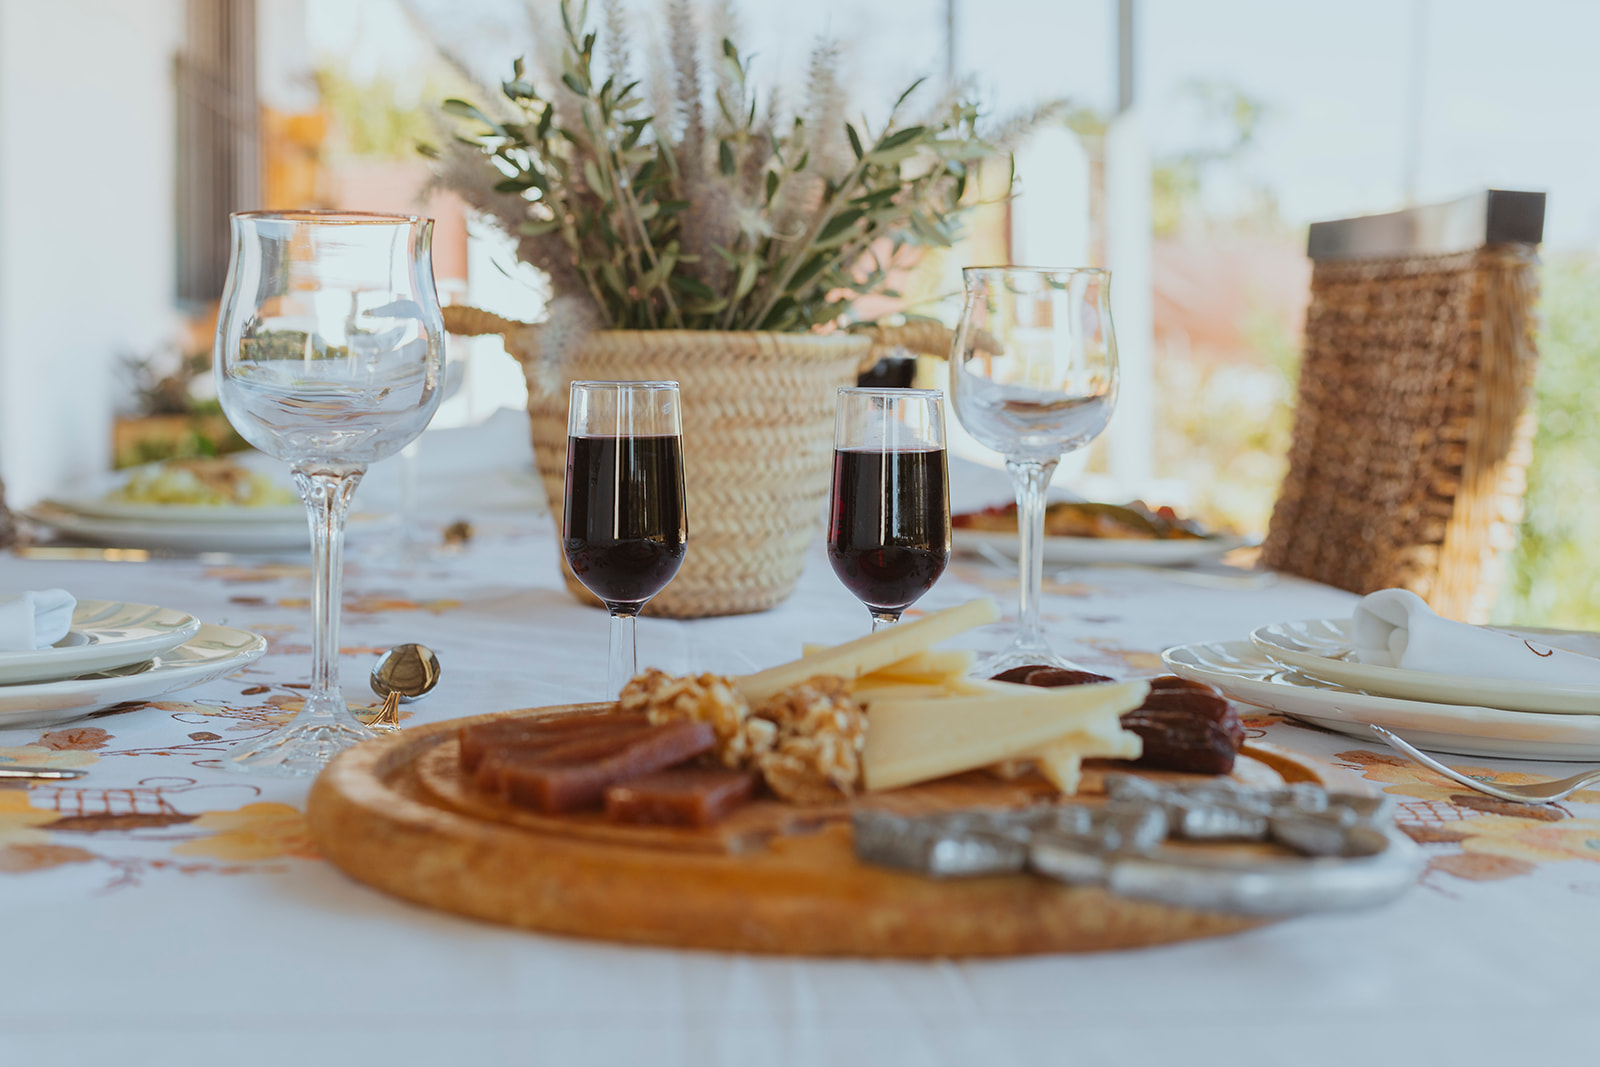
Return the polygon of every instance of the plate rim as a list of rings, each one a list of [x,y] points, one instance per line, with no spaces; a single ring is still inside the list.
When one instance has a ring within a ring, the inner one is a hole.
[[[1510,758],[1592,762],[1600,750],[1600,715],[1530,712],[1477,705],[1440,703],[1373,694],[1308,675],[1273,659],[1248,639],[1197,641],[1170,647],[1162,652],[1162,664],[1173,673],[1218,686],[1229,698],[1297,719],[1324,719],[1362,725],[1389,725],[1390,714],[1421,715],[1441,719],[1431,728],[1396,726],[1390,728],[1495,744],[1502,742],[1540,747],[1543,752],[1562,755],[1532,755],[1508,752],[1493,757],[1483,750],[1466,754],[1484,758]],[[1276,666],[1280,673],[1297,673],[1318,685],[1311,687],[1292,686],[1273,681],[1242,677],[1184,661],[1180,656],[1197,648],[1225,648],[1231,645],[1256,653],[1267,666]],[[1498,737],[1481,731],[1497,727],[1519,732],[1541,726],[1565,731],[1593,730],[1594,741],[1573,741],[1526,737]],[[1297,698],[1301,702],[1319,705],[1316,711],[1306,713],[1257,703],[1246,695],[1253,687]],[[1459,716],[1468,711],[1494,717],[1487,724]],[[1453,751],[1445,745],[1426,746],[1438,751]],[[1337,700],[1343,707],[1331,706]]]
[[[1473,689],[1478,697],[1483,696],[1485,685],[1504,687],[1517,686],[1521,689],[1502,688],[1501,692],[1512,692],[1515,703],[1522,703],[1521,694],[1537,697],[1544,694],[1556,699],[1594,701],[1600,709],[1600,685],[1563,685],[1490,678],[1474,678],[1351,662],[1288,648],[1271,640],[1267,632],[1279,627],[1315,624],[1331,625],[1348,631],[1349,618],[1322,618],[1284,621],[1264,625],[1251,631],[1248,639],[1270,659],[1317,680],[1366,690],[1371,687],[1333,676],[1341,672],[1352,679],[1366,673],[1375,684],[1397,683],[1413,692],[1421,692],[1426,685],[1457,692]],[[1427,698],[1401,695],[1397,690],[1373,695],[1424,702],[1485,707],[1476,700],[1449,700],[1435,692]],[[1577,715],[1593,715],[1597,712],[1542,706],[1506,707],[1493,709],[1520,713]],[[1542,632],[1553,634],[1590,634],[1594,632],[1544,628]],[[1317,664],[1336,664],[1333,670],[1320,673]],[[1531,632],[1535,628],[1519,628]]]
[[[0,687],[0,699],[21,700],[47,694],[71,696],[74,687],[95,695],[75,705],[38,712],[27,709],[0,710],[0,730],[29,728],[77,719],[103,708],[129,700],[153,700],[194,683],[192,679],[208,675],[219,677],[261,659],[268,651],[267,638],[252,631],[216,623],[203,623],[191,641],[199,639],[209,630],[248,638],[237,650],[212,659],[184,663],[158,662],[153,670],[114,678],[78,677]],[[190,642],[186,642],[177,649],[187,647]],[[144,695],[130,696],[135,691]]]
[[[197,616],[181,609],[139,602],[85,598],[75,601],[74,618],[82,611],[98,612],[121,609],[146,609],[156,612],[175,612],[185,620],[166,633],[150,634],[124,640],[98,641],[61,648],[0,651],[0,687],[67,680],[95,669],[104,670],[152,658],[186,643],[198,634],[203,624]],[[36,666],[44,672],[10,681],[2,680],[26,669],[26,664],[37,656]],[[68,632],[90,632],[73,624]],[[99,665],[94,668],[82,667],[85,662]],[[59,672],[64,669],[72,672],[64,675]]]

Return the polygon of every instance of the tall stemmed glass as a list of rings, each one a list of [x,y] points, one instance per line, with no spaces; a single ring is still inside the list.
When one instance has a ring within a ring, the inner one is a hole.
[[[1004,455],[1013,481],[1019,512],[1020,557],[1019,630],[1011,644],[977,668],[988,675],[1025,664],[1074,665],[1051,650],[1039,624],[1046,489],[1062,454],[1085,446],[1105,429],[1115,405],[1118,378],[1116,350],[1109,303],[1109,271],[1089,268],[1034,268],[1003,266],[964,269],[965,303],[950,362],[950,396],[959,421],[978,442]]]
[[[613,699],[637,672],[635,621],[642,608],[675,577],[686,555],[687,529],[682,460],[682,436],[678,384],[670,381],[576,381],[570,387],[569,422],[562,547],[575,577],[606,606],[611,616],[606,696]]]
[[[897,622],[904,611],[926,593],[946,569],[952,548],[942,397],[937,391],[843,387],[839,389],[836,413],[835,458],[826,552],[837,577],[871,612],[874,631]]]
[[[369,464],[393,455],[423,431],[437,407],[445,340],[431,266],[431,220],[419,217],[305,211],[232,214],[232,252],[215,341],[215,368],[220,404],[233,426],[256,448],[287,463],[308,509],[313,549],[313,661],[311,686],[303,709],[286,726],[228,756],[226,766],[294,777],[315,774],[340,749],[376,735],[347,710],[338,683],[338,644],[344,526],[351,496]]]

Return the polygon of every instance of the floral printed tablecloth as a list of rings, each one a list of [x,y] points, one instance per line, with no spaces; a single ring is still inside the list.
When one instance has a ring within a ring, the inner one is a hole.
[[[161,603],[267,636],[268,656],[240,674],[154,703],[117,707],[69,724],[0,732],[0,760],[88,769],[77,782],[0,789],[0,915],[5,918],[0,985],[0,1063],[429,1063],[461,1061],[711,1063],[1426,1063],[1561,1050],[1592,1054],[1600,1029],[1600,792],[1542,810],[1497,804],[1370,745],[1259,714],[1248,725],[1272,742],[1326,759],[1400,797],[1402,822],[1431,858],[1419,887],[1379,912],[1297,919],[1225,939],[1097,956],[936,963],[788,960],[631,948],[532,935],[427,912],[358,886],[317,857],[302,820],[306,785],[227,773],[216,762],[231,745],[269,730],[298,708],[308,667],[308,567],[301,559],[124,563],[27,561],[0,554],[0,590],[61,585],[83,596]],[[405,564],[375,544],[353,549],[346,580],[342,644],[345,691],[352,704],[371,703],[364,676],[381,649],[420,640],[441,654],[444,678],[433,696],[403,709],[409,723],[596,698],[605,669],[605,619],[561,591],[550,520],[529,508],[475,513],[475,539],[458,553]],[[1346,614],[1353,597],[1294,579],[1254,590],[1193,588],[1146,571],[1078,569],[1052,583],[1045,610],[1055,640],[1088,665],[1121,675],[1156,672],[1160,650],[1175,643],[1237,637],[1269,621]],[[864,633],[866,617],[815,553],[795,597],[774,612],[746,618],[640,623],[641,659],[670,670],[741,672],[794,656],[800,642]],[[938,608],[987,592],[1011,603],[1015,581],[987,564],[960,560],[923,605]],[[1471,773],[1509,782],[1572,772],[1563,765],[1455,759]],[[507,487],[535,492],[516,451],[502,455]],[[459,517],[441,493],[430,511],[443,522]]]

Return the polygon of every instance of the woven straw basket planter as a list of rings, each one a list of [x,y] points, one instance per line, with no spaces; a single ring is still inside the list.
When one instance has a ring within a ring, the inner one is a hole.
[[[689,548],[680,574],[645,609],[649,614],[686,618],[766,611],[792,593],[824,510],[831,479],[833,428],[837,387],[853,384],[873,342],[860,336],[694,331],[603,331],[591,333],[563,359],[558,376],[542,376],[534,370],[539,328],[458,307],[446,309],[446,327],[456,333],[499,333],[528,373],[531,432],[539,473],[558,523],[564,497],[568,386],[572,380],[672,380],[680,382]],[[597,603],[565,566],[561,564],[568,589],[583,602]]]

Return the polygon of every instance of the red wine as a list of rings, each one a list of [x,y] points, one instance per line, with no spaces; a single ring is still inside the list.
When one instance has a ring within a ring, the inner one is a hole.
[[[682,476],[681,443],[677,436],[585,437],[568,439],[563,545],[567,561],[582,584],[609,606],[641,606],[670,582],[684,561],[687,535]]]
[[[941,450],[903,451],[836,450],[827,550],[832,567],[845,586],[871,610],[901,611],[925,594],[945,570],[952,549],[945,452]]]

